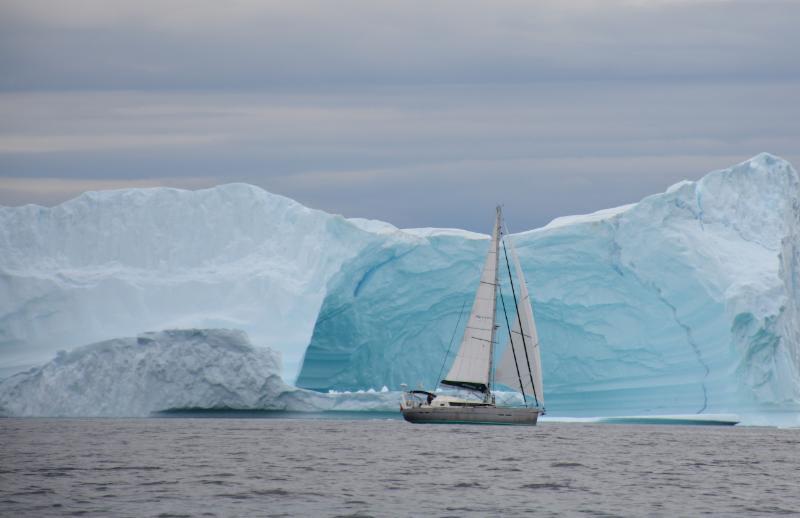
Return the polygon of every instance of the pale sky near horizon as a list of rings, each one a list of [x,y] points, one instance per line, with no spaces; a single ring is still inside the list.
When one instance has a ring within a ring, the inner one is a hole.
[[[487,231],[495,203],[504,203],[512,231],[540,226],[555,217],[633,202],[685,178],[694,179],[767,150],[800,165],[800,1],[697,0],[521,1],[290,2],[185,0],[139,2],[2,0],[0,14],[0,205],[56,204],[85,190],[163,185],[190,188],[244,181],[333,213],[386,220],[401,227],[435,226]]]

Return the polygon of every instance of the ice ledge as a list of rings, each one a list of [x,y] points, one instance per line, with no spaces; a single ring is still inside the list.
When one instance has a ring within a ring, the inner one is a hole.
[[[637,203],[633,203],[625,205],[601,210],[589,214],[565,216],[556,218],[546,225],[536,230],[549,230],[574,225],[602,221],[610,219],[618,215],[626,212],[637,205]]]
[[[488,235],[460,229],[446,228],[437,228],[427,227],[425,228],[414,228],[402,229],[402,232],[420,237],[429,238],[434,237],[445,236],[458,237],[466,239],[473,239],[478,240],[489,239]]]
[[[360,229],[371,233],[384,235],[387,234],[391,234],[399,231],[398,228],[391,224],[380,220],[360,218],[347,218],[348,221]]]
[[[114,339],[77,348],[69,352],[60,352],[53,360],[42,366],[0,381],[0,416],[136,417],[169,410],[190,409],[285,410],[291,411],[394,410],[399,396],[389,392],[366,392],[355,394],[322,394],[289,386],[280,378],[279,356],[270,349],[253,347],[244,332],[230,329],[184,329],[145,333],[135,337]]]

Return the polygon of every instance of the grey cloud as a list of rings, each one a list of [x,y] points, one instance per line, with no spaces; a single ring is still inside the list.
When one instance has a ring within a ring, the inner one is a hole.
[[[0,68],[13,72],[1,75],[0,89],[95,88],[270,88],[300,85],[319,88],[339,84],[371,84],[504,83],[564,80],[619,79],[653,80],[699,78],[791,79],[800,77],[796,49],[800,47],[800,35],[793,25],[800,12],[797,2],[578,2],[328,2],[141,2],[126,4],[78,1],[81,9],[67,8],[66,4],[18,0],[4,3],[0,10]]]

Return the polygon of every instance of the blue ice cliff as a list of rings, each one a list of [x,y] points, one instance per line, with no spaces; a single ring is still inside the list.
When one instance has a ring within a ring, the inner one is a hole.
[[[0,207],[0,377],[49,360],[59,350],[157,329],[192,328],[237,328],[283,355],[287,380],[299,371],[297,386],[321,390],[349,390],[435,383],[454,333],[456,345],[477,279],[488,236],[457,230],[429,229],[400,230],[386,223],[345,218],[310,209],[247,184],[234,184],[198,191],[157,188],[87,193],[55,207]],[[528,280],[541,339],[548,410],[553,415],[627,415],[649,413],[730,413],[765,415],[775,412],[797,412],[800,407],[800,189],[797,172],[779,158],[764,154],[729,169],[713,172],[696,182],[683,182],[638,203],[585,216],[561,217],[545,227],[513,235]],[[28,416],[54,408],[37,405],[43,391],[12,392],[7,379],[0,388],[0,400]],[[58,377],[57,370],[66,368],[63,355],[50,364],[47,379],[91,384],[97,376]],[[92,367],[113,369],[132,348]],[[239,368],[220,371],[222,378],[241,376]],[[185,399],[203,407],[202,398]],[[79,415],[61,409],[59,415]]]
[[[566,415],[602,415],[797,412],[800,401],[800,191],[797,173],[787,162],[765,153],[729,169],[713,172],[697,182],[683,182],[638,203],[585,216],[559,218],[543,228],[513,235],[532,294],[540,338],[546,391],[550,412]],[[409,231],[420,240],[388,239],[347,261],[330,282],[297,385],[317,389],[342,389],[385,384],[393,389],[403,382],[431,387],[435,383],[463,308],[468,313],[487,240],[453,233]],[[456,333],[456,345],[464,327],[464,317]]]

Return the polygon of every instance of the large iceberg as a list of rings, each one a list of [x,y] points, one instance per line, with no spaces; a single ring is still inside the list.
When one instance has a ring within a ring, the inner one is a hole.
[[[477,282],[487,236],[455,229],[398,229],[387,223],[329,215],[249,185],[233,184],[197,191],[160,188],[88,193],[56,207],[0,207],[0,378],[24,365],[41,365],[59,350],[157,329],[235,327],[281,354],[286,364],[284,378],[291,381],[303,362],[297,385],[321,391],[352,391],[404,384],[432,387],[452,356]],[[541,341],[548,412],[565,415],[606,415],[797,412],[800,406],[800,190],[797,172],[784,160],[764,154],[729,169],[713,172],[697,182],[684,182],[638,203],[585,216],[562,217],[542,228],[513,235],[531,290]],[[10,413],[98,415],[92,404],[70,411],[75,399],[65,399],[61,407],[46,406],[32,371],[3,383],[3,403]],[[42,369],[39,384],[58,379],[64,388],[94,379],[95,366],[68,377],[70,351]],[[314,399],[314,393],[301,390],[308,409],[344,405],[347,398]],[[130,363],[126,355],[107,353],[102,368],[115,373]],[[179,405],[216,406],[218,397],[187,398]],[[247,399],[248,404],[266,408],[281,389],[262,400]],[[135,416],[156,407],[143,403],[122,413]],[[234,368],[218,371],[221,378],[238,375]],[[136,389],[132,378],[119,392]]]
[[[387,410],[396,408],[398,396],[387,391],[352,394],[321,394],[291,387],[281,379],[278,355],[270,349],[253,347],[244,333],[237,330],[212,329],[208,330],[189,329],[146,333],[137,337],[114,339],[61,352],[51,361],[42,366],[0,381],[0,414],[19,416],[144,416],[168,410],[213,409],[301,411],[338,410]]]
[[[586,216],[561,218],[540,229],[512,235],[531,289],[541,343],[548,410],[561,415],[629,415],[648,414],[796,412],[800,407],[800,190],[797,172],[784,160],[764,154],[729,169],[713,172],[696,182],[685,181],[638,203]],[[401,384],[435,386],[455,334],[457,345],[475,288],[487,240],[451,233],[411,231],[420,240],[386,240],[382,246],[371,246],[346,262],[330,282],[297,383],[318,390]]]

